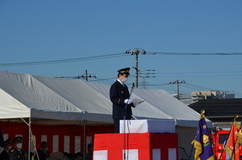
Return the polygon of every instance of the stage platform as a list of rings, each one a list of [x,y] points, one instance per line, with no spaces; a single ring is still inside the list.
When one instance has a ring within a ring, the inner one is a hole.
[[[93,160],[178,160],[178,135],[175,133],[155,133],[147,132],[145,133],[124,133],[102,134],[96,134],[94,138],[94,149]]]

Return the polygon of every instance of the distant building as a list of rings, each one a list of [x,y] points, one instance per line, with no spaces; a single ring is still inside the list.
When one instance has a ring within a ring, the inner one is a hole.
[[[185,104],[188,105],[192,103],[193,103],[191,99],[191,94],[180,94],[180,99],[179,100]],[[177,98],[177,95],[175,94],[171,96],[173,96],[173,97]]]
[[[198,100],[202,100],[219,99],[233,99],[235,98],[235,94],[234,93],[230,93],[217,90],[209,90],[207,91],[203,91],[193,92],[190,94],[180,94],[179,96],[179,100],[185,104],[187,105],[200,101]],[[172,94],[173,97],[177,98],[177,94]]]
[[[191,97],[192,103],[197,102],[199,100],[217,99],[234,99],[235,97],[234,93],[223,92],[218,90],[211,90],[207,91],[203,91],[193,92],[191,93]]]
[[[242,122],[242,98],[236,98],[232,99],[214,99],[204,100],[200,100],[197,102],[189,105],[189,107],[193,109],[199,113],[202,111],[200,110],[205,110],[205,112],[206,118],[207,118],[213,122],[213,126],[225,129],[229,129],[231,126],[231,122],[233,122],[235,114],[236,115],[238,115],[237,122]]]

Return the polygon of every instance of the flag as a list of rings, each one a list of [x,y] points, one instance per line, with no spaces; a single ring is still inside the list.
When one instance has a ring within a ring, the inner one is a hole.
[[[237,139],[238,132],[239,130],[239,126],[236,121],[234,121],[231,126],[231,127],[227,141],[225,148],[226,151],[230,156],[232,160],[240,160],[239,149],[239,145],[240,145]]]
[[[210,138],[209,133],[205,119],[205,118],[200,117],[202,118],[199,121],[199,122],[195,139],[192,143],[193,143],[195,149],[194,160],[215,160],[215,159],[212,148],[212,144]]]

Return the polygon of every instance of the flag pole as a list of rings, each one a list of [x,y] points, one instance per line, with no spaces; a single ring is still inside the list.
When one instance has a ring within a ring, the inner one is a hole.
[[[210,135],[205,119],[205,110],[201,110],[200,115],[200,119],[198,125],[196,134],[195,138],[192,142],[194,149],[195,147],[194,160],[215,160],[215,158],[213,152],[212,145],[210,137]]]
[[[221,159],[226,147],[229,136],[231,132],[231,127],[227,137],[226,138],[224,145],[223,143],[223,148],[222,152],[219,157],[218,160],[220,160]],[[234,122],[232,123],[236,122],[236,120],[238,117],[237,113],[235,116],[234,114]],[[232,153],[233,155],[234,152],[234,148]]]
[[[236,159],[234,156],[235,155],[235,151],[237,146],[237,135],[235,141],[233,145],[234,145],[233,148],[233,149],[231,156],[233,160],[233,158]],[[235,115],[234,116],[234,122],[233,122],[236,127],[237,127],[237,123],[236,120],[239,116],[237,114]]]
[[[206,118],[205,117],[204,113],[205,115],[205,110],[201,110],[200,113],[200,119],[202,118]],[[189,157],[189,160],[190,160],[192,152],[193,152],[194,146],[192,146]],[[193,145],[194,145],[195,139],[190,143]],[[196,130],[196,132],[197,132],[197,131]],[[196,139],[196,136],[195,137]]]

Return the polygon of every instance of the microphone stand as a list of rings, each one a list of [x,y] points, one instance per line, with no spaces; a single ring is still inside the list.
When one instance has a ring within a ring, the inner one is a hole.
[[[185,150],[185,148],[181,147],[178,148],[182,149],[188,159],[190,160],[190,158],[187,154]]]
[[[124,120],[123,118],[124,126],[124,147],[123,145],[124,153],[124,159],[126,159],[126,153],[125,149],[126,145],[126,121],[125,123],[126,115],[126,110],[128,106],[128,103],[126,103],[124,110],[123,114],[124,112]],[[134,83],[132,83],[132,87],[129,95],[128,102],[130,99],[131,95],[133,91],[134,85]]]

